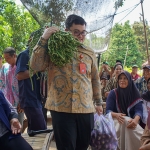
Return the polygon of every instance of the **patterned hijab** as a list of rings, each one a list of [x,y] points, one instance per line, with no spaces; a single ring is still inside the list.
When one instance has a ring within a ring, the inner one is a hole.
[[[128,107],[134,103],[136,101],[140,99],[141,99],[140,95],[134,83],[130,74],[131,73],[126,72],[128,71],[123,71],[118,77],[118,88],[116,90],[117,96],[118,106],[121,112],[126,114],[127,115],[128,115],[127,111]],[[125,88],[121,88],[119,85],[119,79],[122,74],[123,74],[127,77],[128,81],[128,86]]]

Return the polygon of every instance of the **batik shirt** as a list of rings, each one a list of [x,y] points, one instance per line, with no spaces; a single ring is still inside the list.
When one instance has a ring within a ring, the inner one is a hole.
[[[7,63],[5,63],[2,67],[1,73],[0,76],[0,90],[2,90],[2,92],[3,92],[6,99],[15,107],[17,107],[17,106],[19,102],[19,96],[18,81],[16,77],[16,72],[15,74],[16,68],[16,66],[13,66],[13,67]]]
[[[147,92],[147,83],[145,79],[143,78],[145,77],[142,77],[138,79],[135,81],[135,84],[140,94],[141,95],[146,92]]]
[[[96,58],[93,50],[84,46],[84,45],[78,47],[78,51],[75,55],[73,59],[69,63],[62,67],[58,67],[53,64],[50,60],[48,61],[49,57],[46,52],[47,51],[46,46],[48,44],[47,41],[42,38],[41,38],[35,47],[32,54],[30,64],[32,69],[36,71],[41,71],[45,68],[48,68],[48,94],[45,107],[49,110],[58,111],[56,112],[77,113],[91,113],[95,112],[93,102],[97,104],[101,104],[102,101],[101,96],[101,88],[97,66]],[[80,73],[80,71],[79,67],[81,62],[80,57],[82,54],[83,56],[82,60],[84,64],[85,62],[86,68],[86,73],[84,74]]]
[[[118,87],[118,82],[116,78],[114,77],[112,77],[108,82],[104,90],[104,93],[109,92],[114,89]]]

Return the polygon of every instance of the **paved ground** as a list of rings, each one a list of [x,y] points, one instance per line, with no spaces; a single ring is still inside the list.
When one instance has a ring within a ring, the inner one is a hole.
[[[54,141],[52,141],[50,146],[49,150],[57,150],[56,147],[56,145]],[[52,123],[50,117],[51,119],[50,113],[47,114],[49,119],[48,120],[48,128],[52,128]],[[25,131],[26,134],[27,130],[27,128]],[[90,149],[89,148],[89,150],[90,150]]]
[[[56,147],[55,142],[52,142],[50,146],[49,150],[56,150]]]

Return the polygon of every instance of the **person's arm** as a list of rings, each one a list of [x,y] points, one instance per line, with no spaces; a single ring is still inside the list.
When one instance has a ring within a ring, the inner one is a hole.
[[[47,52],[48,46],[48,40],[45,40],[45,39],[41,37],[38,42],[36,46],[34,47],[31,57],[30,61],[30,65],[31,69],[37,72],[43,71],[44,70],[48,67],[49,63],[49,56]]]
[[[141,145],[143,146],[149,144],[150,144],[150,129],[149,131],[147,124],[142,135],[141,140]]]
[[[16,77],[18,80],[22,80],[30,78],[29,77],[29,53],[28,52],[30,51],[26,50],[22,52],[21,52],[17,58],[16,65]]]
[[[22,80],[30,78],[29,71],[30,70],[27,70],[23,72],[19,72],[16,76],[16,77],[18,80]]]
[[[106,114],[110,112],[111,112],[113,118],[117,119],[119,123],[123,123],[124,121],[124,117],[122,117],[126,115],[122,113],[118,113],[117,111],[116,104],[116,96],[114,90],[111,90],[109,95],[106,100]]]
[[[6,101],[9,107],[10,111],[9,118],[8,118],[10,121],[15,118],[16,119],[18,119],[18,115],[17,111],[7,99],[6,100]]]
[[[134,111],[134,118],[139,119],[139,120],[143,118],[143,108],[142,104],[143,102],[142,101],[140,102],[133,107]],[[138,116],[140,117],[135,117]]]
[[[30,78],[29,65],[29,55],[27,50],[23,52],[19,54],[19,55],[16,62],[16,67],[17,65],[16,70],[16,78],[19,80],[24,80]]]
[[[139,150],[150,150],[150,143],[145,145],[144,145],[139,148]]]
[[[100,114],[103,112],[102,103],[103,102],[101,92],[101,86],[98,72],[96,60],[96,56],[94,54],[93,58],[93,62],[91,68],[91,76],[92,80],[91,81],[92,83],[93,97],[96,111]]]
[[[35,47],[34,47],[31,57],[30,62],[30,66],[35,72],[39,72],[44,70],[48,67],[49,63],[49,56],[47,52],[48,48],[48,40],[52,34],[60,30],[56,27],[50,27],[46,29],[45,30],[42,36],[39,40]]]
[[[6,98],[6,101],[9,107],[10,111],[9,118],[8,118],[10,121],[11,129],[13,134],[17,134],[21,132],[21,125],[18,119],[18,114],[16,110]]]
[[[116,112],[116,102],[115,98],[116,98],[114,90],[111,90],[109,95],[106,100],[106,114],[110,112]]]
[[[127,128],[135,129],[137,125],[139,122],[139,120],[143,118],[143,110],[142,103],[144,102],[139,102],[139,103],[135,105],[132,109],[134,112],[134,114],[133,119],[132,119],[128,121],[129,125],[128,123]]]

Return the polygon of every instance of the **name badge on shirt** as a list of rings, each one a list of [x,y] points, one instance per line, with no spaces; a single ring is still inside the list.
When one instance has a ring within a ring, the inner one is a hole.
[[[79,66],[80,68],[80,74],[86,74],[86,67],[85,63],[81,62]]]

